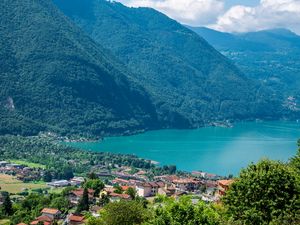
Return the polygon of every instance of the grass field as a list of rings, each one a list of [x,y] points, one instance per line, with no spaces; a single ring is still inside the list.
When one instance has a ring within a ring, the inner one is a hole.
[[[3,220],[0,220],[0,225],[4,225],[9,224],[10,220],[5,219],[1,219]]]
[[[9,159],[10,163],[21,164],[19,165],[24,165],[31,168],[40,168],[45,169],[46,167],[46,166],[41,164],[28,162],[27,161],[17,160],[10,160]]]
[[[45,183],[40,182],[36,183],[25,183],[21,181],[16,179],[16,177],[4,174],[0,174],[0,183],[1,191],[6,191],[10,193],[17,193],[22,192],[25,188],[30,190],[35,189],[41,188],[45,188],[47,187]]]

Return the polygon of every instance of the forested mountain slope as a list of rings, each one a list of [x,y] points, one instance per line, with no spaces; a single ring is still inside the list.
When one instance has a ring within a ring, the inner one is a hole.
[[[259,84],[247,78],[227,59],[196,34],[180,24],[155,10],[147,8],[129,8],[119,3],[102,0],[54,0],[56,5],[79,26],[89,34],[97,42],[110,50],[118,57],[133,71],[134,79],[138,81],[150,94],[159,114],[159,120],[163,122],[165,127],[196,127],[219,120],[230,119],[237,120],[255,118],[280,118],[280,104],[276,95],[261,88]]]
[[[128,79],[127,70],[105,50],[86,35],[58,10],[51,0],[1,0],[0,5],[0,96],[0,134],[13,134],[32,135],[44,130],[57,132],[61,134],[76,134],[98,136],[104,134],[120,134],[158,126],[155,110],[146,92],[132,81]]]
[[[246,75],[252,78],[263,81],[265,85],[271,87],[276,91],[283,93],[286,98],[290,95],[296,96],[300,100],[300,47],[300,36],[288,30],[284,29],[263,30],[263,31],[238,34],[225,33],[201,27],[188,27],[203,37],[218,50],[231,59],[239,66]]]

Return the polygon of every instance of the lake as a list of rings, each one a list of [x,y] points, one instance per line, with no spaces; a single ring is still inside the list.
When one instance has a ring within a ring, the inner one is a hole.
[[[153,160],[158,162],[162,165],[176,165],[178,169],[188,171],[199,170],[222,175],[227,175],[232,174],[237,175],[241,168],[246,167],[249,163],[258,161],[259,159],[267,157],[271,159],[286,161],[296,153],[297,149],[297,141],[300,136],[300,123],[276,121],[278,122],[247,122],[235,124],[233,128],[211,127],[207,127],[194,130],[165,130],[151,131],[141,134],[123,137],[110,137],[98,142],[80,143],[68,143],[68,144],[82,149],[96,151],[104,151],[118,153],[135,154],[140,157]]]

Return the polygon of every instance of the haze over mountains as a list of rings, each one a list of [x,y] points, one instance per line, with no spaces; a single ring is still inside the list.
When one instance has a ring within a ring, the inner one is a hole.
[[[206,28],[200,27],[188,27],[203,37],[218,50],[222,52],[226,56],[233,60],[240,69],[248,76],[255,79],[263,81],[266,85],[271,87],[276,90],[281,91],[285,96],[292,95],[299,95],[300,87],[300,60],[300,36],[286,29],[277,29],[255,32],[239,34],[232,34],[220,32]]]
[[[102,0],[55,0],[56,7],[51,0],[19,0],[13,1],[5,0],[0,3],[0,41],[1,47],[0,104],[1,112],[0,133],[33,135],[41,131],[54,131],[64,135],[77,134],[94,136],[124,134],[146,129],[173,128],[193,128],[223,120],[276,119],[287,115],[282,106],[282,97],[255,80],[246,76],[229,60],[217,51],[198,35],[175,21],[152,9],[144,8],[128,8],[119,3],[113,3]]]

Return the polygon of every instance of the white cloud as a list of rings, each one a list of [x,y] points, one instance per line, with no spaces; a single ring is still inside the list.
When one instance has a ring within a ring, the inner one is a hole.
[[[135,7],[150,7],[162,12],[172,18],[182,23],[192,25],[200,25],[198,24],[205,25],[210,24],[215,22],[217,18],[224,10],[224,0],[117,0],[122,3],[128,6]]]
[[[288,28],[300,34],[300,0],[261,0],[259,5],[255,7],[248,7],[240,5],[234,6],[218,18],[215,24],[209,26],[220,31],[235,32],[244,32],[275,28]]]
[[[232,32],[245,32],[276,28],[288,28],[299,34],[300,34],[300,0],[261,0],[255,7],[248,7],[243,4],[243,0],[240,0],[240,5],[236,5],[227,10],[224,5],[231,0],[116,0],[130,7],[150,7],[162,12],[172,18],[184,24],[195,26],[207,26],[221,31]]]

